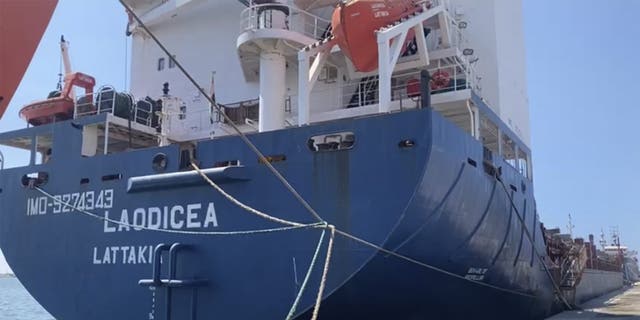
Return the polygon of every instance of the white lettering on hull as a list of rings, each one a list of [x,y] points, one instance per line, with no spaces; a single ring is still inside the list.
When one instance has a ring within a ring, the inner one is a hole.
[[[114,204],[114,192],[112,188],[107,190],[79,192],[52,196],[53,197],[44,196],[27,199],[27,205],[26,212],[27,216],[66,213],[75,211],[77,209],[82,210],[111,209]]]
[[[132,211],[125,209],[121,211],[119,216],[112,215],[110,211],[105,211],[103,229],[104,233],[125,232],[133,230],[138,231],[145,229],[151,229],[155,230],[164,229],[178,230],[189,229],[218,228],[218,220],[214,203],[208,203],[206,212],[202,211],[203,206],[199,203],[188,204],[185,206],[180,205],[168,206],[163,207],[137,208]]]
[[[107,264],[111,265],[118,264],[149,264],[153,263],[153,258],[154,246],[150,245],[143,246],[119,246],[97,247],[93,247],[93,264],[98,265]]]

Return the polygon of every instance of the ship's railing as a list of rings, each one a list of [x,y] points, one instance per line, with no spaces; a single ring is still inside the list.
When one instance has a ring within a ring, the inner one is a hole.
[[[442,34],[426,36],[428,38],[437,36],[430,41],[426,41],[430,51],[435,51],[451,49],[456,49],[450,52],[450,56],[431,62],[439,66],[443,62],[446,64],[457,64],[466,70],[466,81],[470,82],[477,93],[481,90],[479,83],[479,79],[474,68],[475,56],[474,50],[469,47],[469,42],[464,31],[467,27],[468,22],[461,19],[456,19],[450,9],[450,4],[449,0],[425,0],[424,3],[430,8],[442,5],[445,9],[444,14],[446,16],[447,26],[440,26],[447,28],[448,34],[447,39],[442,39]],[[443,48],[443,43],[447,43],[450,45]]]
[[[378,104],[379,94],[378,79],[376,75],[359,79],[340,86],[314,90],[310,95],[311,107],[312,112],[317,109],[318,104],[327,104],[339,106],[343,108],[355,108]],[[432,76],[438,79],[432,79],[432,94],[456,92],[473,88],[473,82],[469,80],[470,74],[460,60],[452,64],[441,63],[433,65],[427,69]],[[397,74],[392,77],[392,101],[398,101],[401,108],[414,108],[420,97],[419,85],[420,71],[412,71],[407,73]],[[294,111],[297,107],[297,96],[290,96]]]
[[[75,102],[74,113],[74,119],[80,117],[88,116],[98,114],[108,113],[118,117],[130,120],[146,126],[152,126],[158,121],[154,121],[154,107],[152,102],[144,100],[137,100],[129,93],[118,92],[110,86],[105,86],[95,92],[78,96]]]
[[[329,77],[327,80],[319,79],[314,89],[309,96],[309,101],[311,121],[327,121],[335,119],[354,117],[379,112],[379,100],[380,92],[378,75],[373,75],[338,85],[334,83],[341,80]],[[454,64],[433,64],[427,69],[433,78],[431,82],[431,92],[435,100],[441,103],[433,107],[464,130],[474,136],[478,136],[475,117],[472,109],[466,101],[471,97],[472,82],[468,81],[469,73],[460,61],[454,60]],[[390,100],[392,109],[398,111],[422,107],[420,76],[421,70],[412,69],[412,70],[394,74],[391,79]],[[294,94],[290,98],[293,111],[298,109],[298,97]],[[445,105],[441,102],[453,102],[454,104]]]
[[[453,60],[451,64],[445,62],[435,63],[427,69],[432,78],[430,86],[432,94],[436,94],[461,91],[462,90],[472,89],[473,81],[470,81],[470,74],[461,61],[457,61]],[[378,103],[379,92],[377,76],[362,78],[357,81],[348,83],[341,88],[341,102],[344,107],[349,108],[361,107]],[[414,104],[420,97],[419,85],[420,75],[420,71],[414,71],[395,75],[391,79],[391,101],[400,101],[401,108],[405,106],[409,107]],[[313,92],[312,95],[319,93]]]
[[[266,29],[280,29],[287,30],[299,33],[313,39],[320,40],[331,34],[331,22],[327,20],[290,5],[269,3],[271,4],[264,4],[252,5],[241,13],[241,28],[242,32],[253,30]],[[284,14],[284,19],[278,17]]]
[[[227,123],[227,122],[221,113],[224,112],[229,118],[232,121],[236,124],[243,124],[249,121],[258,121],[259,115],[259,99],[251,99],[228,104],[219,104],[221,111],[222,112],[215,111],[213,117],[216,122]]]

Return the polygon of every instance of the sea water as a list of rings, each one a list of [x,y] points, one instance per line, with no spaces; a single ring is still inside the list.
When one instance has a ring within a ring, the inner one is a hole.
[[[54,318],[45,311],[35,300],[20,283],[16,278],[0,278],[0,320],[54,320]]]

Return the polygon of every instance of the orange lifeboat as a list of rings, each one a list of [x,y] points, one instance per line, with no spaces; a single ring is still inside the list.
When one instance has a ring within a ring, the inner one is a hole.
[[[89,108],[89,110],[81,110],[85,113],[91,111],[96,108],[90,103],[93,99],[92,94],[95,84],[95,79],[88,75],[78,72],[72,72],[71,64],[68,49],[68,44],[62,35],[60,42],[61,54],[65,69],[64,85],[61,93],[53,91],[46,100],[38,101],[25,106],[19,112],[20,116],[30,124],[36,126],[69,119],[73,117],[75,102],[75,96],[72,87],[77,86],[85,89],[85,95],[82,100],[85,109]]]
[[[375,31],[399,20],[422,9],[417,5],[415,0],[354,0],[339,5],[334,12],[332,18],[332,27],[335,40],[343,52],[351,61],[357,70],[361,72],[369,72],[378,69],[378,56],[377,41]],[[410,40],[415,35],[411,32],[406,37]]]
[[[20,116],[30,124],[36,126],[59,121],[67,120],[72,118],[75,105],[72,93],[72,87],[77,86],[85,89],[85,100],[92,101],[92,94],[95,84],[95,79],[88,75],[78,72],[75,73],[67,74],[65,77],[63,92],[58,96],[54,96],[44,100],[35,102],[25,106],[19,112]]]

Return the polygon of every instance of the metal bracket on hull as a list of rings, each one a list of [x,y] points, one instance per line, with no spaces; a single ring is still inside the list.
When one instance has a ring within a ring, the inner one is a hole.
[[[131,193],[149,191],[160,189],[186,187],[206,184],[197,171],[187,171],[185,172],[178,172],[134,177],[128,178],[127,192]],[[251,179],[247,168],[242,166],[227,166],[229,167],[212,168],[202,170],[208,177],[217,182],[240,181],[247,181]]]
[[[170,246],[166,244],[161,244],[157,245],[154,252],[153,271],[152,279],[143,279],[138,282],[141,286],[156,287],[166,287],[165,306],[165,319],[171,320],[172,294],[172,288],[188,287],[192,287],[192,293],[190,313],[189,319],[194,320],[196,313],[197,287],[207,286],[208,281],[205,279],[175,279],[176,273],[177,254],[179,250],[189,249],[189,246],[178,243],[175,243]],[[161,266],[162,252],[169,250],[169,266],[168,279],[160,279],[161,275]]]

